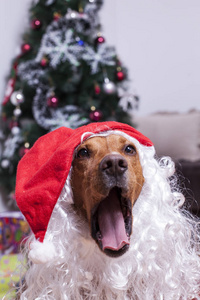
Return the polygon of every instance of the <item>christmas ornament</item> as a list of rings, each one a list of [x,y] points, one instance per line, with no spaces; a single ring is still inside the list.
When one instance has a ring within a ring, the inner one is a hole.
[[[29,151],[29,149],[25,147],[21,147],[19,150],[19,154],[21,158],[22,157]]]
[[[92,111],[90,114],[90,117],[91,121],[97,122],[101,120],[102,118],[102,112],[98,110],[94,110],[96,111]]]
[[[96,109],[96,107],[95,106],[91,106],[90,110],[93,111],[97,110]]]
[[[81,40],[79,42],[78,40],[78,44],[81,46],[84,46],[84,42]]]
[[[56,21],[58,21],[61,17],[63,15],[59,14],[61,13],[55,12],[53,16],[53,19]]]
[[[38,19],[34,19],[33,21],[32,19],[31,26],[33,30],[39,30],[41,27],[42,26],[42,22]]]
[[[47,104],[49,107],[56,108],[58,105],[59,100],[58,99],[56,96],[50,96],[47,100]]]
[[[103,89],[106,94],[114,94],[116,91],[116,87],[114,83],[107,78],[104,79]]]
[[[51,5],[57,0],[47,0],[45,4],[47,6]]]
[[[125,76],[125,75],[122,71],[118,71],[116,75],[118,81],[120,81],[124,80]]]
[[[79,13],[76,11],[69,9],[68,10],[68,11],[66,15],[65,14],[66,19],[71,20],[71,19],[75,19],[79,18]]]
[[[17,91],[13,92],[10,98],[11,103],[16,106],[24,102],[24,97],[21,91]]]
[[[21,107],[16,107],[13,112],[13,113],[15,117],[19,117],[22,113],[21,109],[19,108]]]
[[[78,45],[83,46],[84,46],[84,41],[82,40],[78,37],[77,36],[76,40],[78,44]]]
[[[46,67],[48,64],[48,59],[45,57],[43,57],[40,63],[40,64],[42,67]]]
[[[101,44],[105,42],[105,41],[104,37],[100,35],[101,36],[98,36],[95,40],[96,44]]]
[[[8,159],[3,159],[1,162],[1,166],[3,169],[7,169],[9,167],[10,163]]]
[[[16,126],[14,126],[13,128],[12,126],[11,133],[14,135],[18,135],[20,132],[20,128]]]
[[[22,45],[21,48],[23,54],[25,54],[29,52],[30,52],[31,48],[31,45],[27,43],[26,43]]]
[[[98,95],[100,94],[101,90],[99,85],[97,84],[95,84],[95,94]]]
[[[25,142],[24,146],[27,150],[30,146],[30,143],[29,142]]]

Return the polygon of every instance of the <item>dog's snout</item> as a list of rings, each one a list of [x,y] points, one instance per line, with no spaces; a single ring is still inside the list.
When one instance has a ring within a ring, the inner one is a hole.
[[[120,175],[124,173],[127,169],[128,168],[128,164],[126,160],[123,156],[116,154],[109,154],[111,155],[107,155],[101,162],[100,165],[100,169],[103,173],[104,172],[109,175]]]

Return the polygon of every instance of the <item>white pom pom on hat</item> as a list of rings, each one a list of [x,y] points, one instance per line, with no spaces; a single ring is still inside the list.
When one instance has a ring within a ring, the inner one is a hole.
[[[56,250],[52,242],[45,240],[42,243],[36,240],[34,240],[30,245],[30,250],[28,256],[31,261],[36,264],[41,264],[46,263],[56,258]]]

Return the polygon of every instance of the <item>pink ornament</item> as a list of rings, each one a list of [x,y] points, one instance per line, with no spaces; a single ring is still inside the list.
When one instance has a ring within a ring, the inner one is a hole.
[[[22,45],[21,48],[23,54],[25,54],[29,52],[30,52],[31,48],[30,44],[26,43]]]
[[[95,94],[98,95],[100,94],[101,90],[99,86],[100,85],[95,85]]]
[[[43,23],[39,20],[38,19],[34,19],[33,21],[32,19],[31,26],[33,30],[39,30],[41,28],[42,24]]]
[[[58,106],[58,102],[59,102],[57,97],[53,96],[52,96],[48,98],[47,101],[47,105],[50,107],[56,108]]]
[[[105,38],[102,36],[98,36],[95,41],[96,41],[97,44],[101,44],[105,42]]]
[[[42,58],[42,59],[40,63],[40,64],[42,67],[46,67],[48,64],[48,59],[46,58]]]
[[[28,154],[29,149],[24,147],[22,147],[19,149],[19,153],[20,157],[23,157],[27,152]]]
[[[97,121],[97,122],[101,120],[102,118],[102,112],[98,110],[94,111],[93,110],[90,114],[90,117],[91,121]]]

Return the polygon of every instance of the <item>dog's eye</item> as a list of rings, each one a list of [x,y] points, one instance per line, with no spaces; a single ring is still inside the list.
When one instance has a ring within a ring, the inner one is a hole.
[[[85,158],[89,157],[89,151],[85,148],[83,148],[79,150],[77,154],[77,157],[80,158]]]
[[[126,146],[124,152],[125,150],[125,153],[132,155],[134,155],[136,152],[135,148],[131,145],[127,145],[129,146]]]

